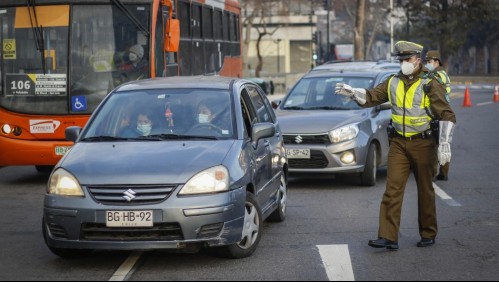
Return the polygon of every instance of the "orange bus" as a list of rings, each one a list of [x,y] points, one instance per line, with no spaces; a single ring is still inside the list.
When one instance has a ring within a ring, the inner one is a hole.
[[[0,59],[0,166],[21,165],[35,165],[39,171],[53,167],[73,144],[65,140],[65,128],[74,125],[83,126],[103,98],[115,87],[130,80],[168,76],[185,76],[209,74],[238,77],[242,76],[241,42],[240,37],[240,7],[237,0],[25,0],[0,0],[0,40],[2,44]]]

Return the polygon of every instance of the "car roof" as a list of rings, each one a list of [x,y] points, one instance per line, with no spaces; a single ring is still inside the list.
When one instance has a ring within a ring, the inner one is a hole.
[[[309,72],[326,71],[344,72],[349,71],[370,71],[374,70],[395,69],[400,69],[400,64],[396,62],[390,61],[350,61],[348,62],[332,62],[321,65],[314,68]]]
[[[375,78],[380,75],[389,74],[393,73],[393,74],[397,73],[393,70],[388,70],[376,69],[378,70],[360,71],[339,72],[331,71],[322,71],[310,72],[304,75],[302,78],[307,78],[328,77],[360,77]]]
[[[180,88],[192,88],[215,89],[222,89],[229,90],[235,81],[242,81],[242,79],[228,77],[216,76],[187,76],[183,77],[164,77],[140,80],[133,81],[122,85],[117,88],[115,92],[150,89]]]

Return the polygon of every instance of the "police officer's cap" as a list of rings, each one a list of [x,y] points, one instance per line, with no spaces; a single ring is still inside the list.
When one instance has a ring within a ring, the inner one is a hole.
[[[437,61],[441,62],[440,54],[439,51],[435,50],[429,50],[426,54],[425,61],[434,60],[439,60]]]
[[[394,47],[395,51],[392,55],[392,56],[396,56],[395,60],[403,60],[409,58],[414,55],[420,55],[423,49],[423,46],[419,44],[407,41],[398,41],[395,45]]]

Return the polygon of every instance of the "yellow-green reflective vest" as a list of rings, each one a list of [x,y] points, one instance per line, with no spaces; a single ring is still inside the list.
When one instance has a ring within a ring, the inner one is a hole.
[[[420,79],[411,85],[407,92],[405,92],[405,85],[398,77],[393,76],[389,79],[388,86],[388,97],[392,107],[392,123],[396,131],[402,136],[409,137],[430,129],[430,124],[431,118],[424,107],[429,108],[430,104],[428,96],[424,95],[423,86],[431,81],[431,79]]]
[[[448,102],[450,102],[450,96],[449,96],[451,92],[450,81],[450,79],[447,74],[444,70],[440,70],[442,71],[438,71],[437,73],[440,77],[442,81],[442,83],[445,87],[446,94],[445,97]]]

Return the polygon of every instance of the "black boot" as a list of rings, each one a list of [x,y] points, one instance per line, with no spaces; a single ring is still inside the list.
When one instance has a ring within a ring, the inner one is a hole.
[[[368,245],[374,248],[385,248],[389,250],[397,250],[399,249],[398,242],[392,241],[381,237],[375,240],[369,240]]]

